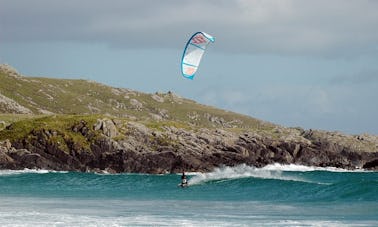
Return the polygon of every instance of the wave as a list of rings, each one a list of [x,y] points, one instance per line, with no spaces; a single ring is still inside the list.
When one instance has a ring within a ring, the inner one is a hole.
[[[276,163],[267,165],[261,168],[250,166],[244,164],[234,167],[223,167],[215,169],[214,171],[209,173],[193,172],[187,172],[186,175],[193,176],[194,179],[193,182],[197,182],[196,178],[207,178],[215,180],[221,179],[238,178],[250,177],[271,178],[273,171],[274,172],[284,171],[289,172],[307,172],[316,171],[339,172],[375,172],[362,169],[350,170],[340,168],[332,167],[322,167],[308,166],[292,164],[282,164]],[[60,171],[40,169],[28,169],[26,168],[22,170],[0,170],[0,175],[28,174],[33,173],[37,174],[58,173],[67,173],[70,171]],[[152,174],[136,173],[112,173],[105,171],[99,172],[94,172],[95,174],[102,175],[123,175],[125,174],[150,175]],[[178,173],[179,176],[182,173]],[[279,179],[277,178],[272,178],[273,179]]]
[[[223,166],[225,167],[216,168],[213,172],[205,173],[200,173],[196,175],[189,179],[188,184],[193,185],[200,184],[205,182],[217,180],[225,180],[245,178],[251,177],[255,178],[270,179],[290,181],[296,181],[310,183],[319,183],[317,182],[313,182],[305,179],[298,176],[286,176],[282,174],[282,171],[285,171],[286,167],[281,165],[272,165],[261,168],[250,166],[244,165],[246,164],[242,164],[234,167]],[[290,167],[292,169],[294,168]]]
[[[231,167],[225,166],[218,168],[214,169],[214,171],[207,173],[193,173],[193,177],[187,182],[192,185],[199,184],[210,181],[226,180],[244,178],[252,177],[254,178],[271,179],[289,181],[294,181],[319,184],[324,184],[329,185],[329,183],[317,182],[312,181],[304,178],[298,175],[288,174],[284,174],[284,172],[312,172],[317,171],[342,173],[346,172],[357,173],[363,173],[372,172],[363,169],[349,170],[340,168],[332,167],[322,167],[308,166],[292,164],[282,164],[277,163],[273,164],[270,164],[260,168],[243,164],[237,166]]]
[[[289,171],[302,172],[319,171],[338,172],[369,172],[369,171],[361,169],[349,170],[340,168],[332,167],[324,167],[308,166],[292,164],[285,164],[273,163],[275,164],[270,164],[261,168],[262,169],[266,170],[279,171]]]
[[[9,175],[26,174],[31,174],[29,173],[38,174],[57,173],[68,173],[68,171],[56,171],[52,170],[36,169],[28,169],[26,168],[22,170],[0,170],[0,176],[3,175]]]

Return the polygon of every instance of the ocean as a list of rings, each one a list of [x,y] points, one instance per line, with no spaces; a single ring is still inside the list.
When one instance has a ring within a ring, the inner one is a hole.
[[[221,167],[209,173],[188,173],[190,187],[179,188],[180,174],[153,175],[149,174],[124,174],[64,172],[41,170],[24,170],[20,171],[0,170],[0,226],[378,226],[378,173],[360,170],[350,171],[334,168],[324,168],[274,164],[259,168],[243,165],[232,167]]]

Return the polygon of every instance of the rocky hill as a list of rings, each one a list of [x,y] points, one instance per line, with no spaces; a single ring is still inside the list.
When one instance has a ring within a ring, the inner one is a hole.
[[[253,118],[230,112],[221,110],[208,106],[201,105],[195,102],[181,97],[169,91],[165,93],[157,92],[154,94],[148,94],[123,88],[114,88],[90,81],[82,80],[54,79],[48,78],[28,77],[22,76],[14,69],[8,65],[0,65],[0,113],[21,114],[31,114],[35,115],[46,114],[101,114],[118,117],[130,117],[136,120],[148,120],[157,121],[166,120],[181,121],[200,126],[209,127],[216,127],[239,128],[244,127],[248,128],[271,127],[274,125]]]
[[[336,132],[330,132],[297,128],[287,128],[246,116],[199,104],[195,102],[178,96],[171,92],[148,94],[121,88],[114,88],[90,81],[28,77],[22,76],[14,69],[7,65],[0,65],[0,141],[0,168],[14,169],[37,168],[60,170],[87,171],[165,173],[187,171],[208,171],[220,165],[235,165],[243,163],[256,166],[261,166],[275,162],[288,164],[292,163],[317,166],[331,166],[352,169],[359,168],[378,169],[378,137],[370,135],[347,135]]]

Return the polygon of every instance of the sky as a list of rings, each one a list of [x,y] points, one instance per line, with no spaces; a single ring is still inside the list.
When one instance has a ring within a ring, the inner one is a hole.
[[[0,0],[0,62],[9,64],[25,75],[61,78],[88,79],[112,86],[150,93],[171,91],[179,95],[201,103],[244,114],[287,127],[300,127],[306,129],[316,129],[354,134],[370,133],[378,136],[378,1],[370,0],[274,0],[111,0]],[[184,46],[191,35],[199,30],[215,36],[216,41],[209,45],[193,81],[181,77],[180,62]]]

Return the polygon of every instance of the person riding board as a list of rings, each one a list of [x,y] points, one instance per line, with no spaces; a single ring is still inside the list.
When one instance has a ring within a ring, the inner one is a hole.
[[[187,178],[184,172],[184,170],[181,177],[181,186],[187,186],[188,182],[187,183]]]

